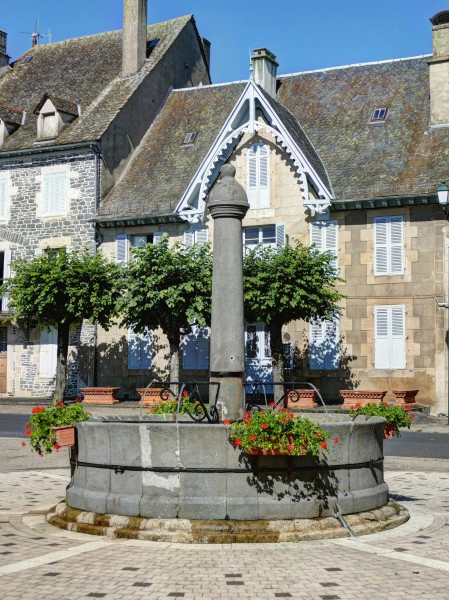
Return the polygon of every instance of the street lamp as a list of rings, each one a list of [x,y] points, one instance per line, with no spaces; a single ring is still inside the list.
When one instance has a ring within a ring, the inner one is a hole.
[[[447,219],[449,219],[449,207],[448,203],[449,197],[449,188],[446,182],[441,182],[437,189],[438,202],[443,209],[445,213]],[[448,425],[449,423],[449,322],[448,327],[446,335],[446,340],[448,351]],[[449,274],[448,276],[448,287],[449,285]],[[448,269],[449,267],[449,258],[448,261]]]

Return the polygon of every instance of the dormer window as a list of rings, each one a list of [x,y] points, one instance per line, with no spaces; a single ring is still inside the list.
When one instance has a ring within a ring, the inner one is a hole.
[[[19,128],[25,121],[26,113],[21,110],[9,107],[4,106],[0,106],[0,147],[7,138]]]
[[[55,138],[72,122],[80,115],[80,106],[74,102],[51,95],[46,94],[37,106],[34,111],[38,118],[37,125],[37,136],[38,140],[43,140]]]
[[[373,111],[371,116],[370,123],[383,123],[386,121],[388,110],[388,108],[384,107],[380,108],[377,108]]]

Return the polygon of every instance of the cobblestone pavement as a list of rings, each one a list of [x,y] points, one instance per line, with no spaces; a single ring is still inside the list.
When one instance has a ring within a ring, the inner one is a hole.
[[[409,471],[389,471],[386,477],[393,498],[406,506],[412,515],[410,521],[398,529],[359,538],[293,544],[223,545],[199,546],[109,539],[83,535],[56,529],[45,523],[44,511],[62,498],[69,478],[67,469],[24,470],[0,473],[0,599],[56,600],[103,598],[111,600],[147,598],[156,599],[182,598],[188,599],[243,598],[260,599],[283,598],[335,600],[384,599],[394,600],[409,599],[411,594],[422,599],[447,599],[449,592],[449,476],[447,468],[441,472]]]

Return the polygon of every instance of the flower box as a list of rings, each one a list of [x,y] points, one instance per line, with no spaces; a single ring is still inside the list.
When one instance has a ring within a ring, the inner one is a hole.
[[[53,427],[53,431],[55,434],[55,442],[57,446],[62,447],[71,447],[75,445],[75,428],[72,424],[68,426]]]
[[[345,408],[354,408],[355,405],[359,404],[363,405],[369,403],[381,403],[386,395],[387,391],[362,390],[358,389],[352,390],[340,390],[339,392],[342,397],[344,401],[342,407]]]
[[[272,448],[267,450],[263,449],[257,449],[245,450],[245,453],[249,455],[274,456],[292,456],[292,453],[280,450],[276,448]],[[304,450],[299,450],[295,455],[305,455],[308,453]]]
[[[84,398],[83,400],[83,404],[104,404],[106,405],[118,403],[117,395],[120,388],[118,387],[93,387],[87,388],[80,388],[80,390],[83,394]]]
[[[416,403],[416,396],[420,390],[393,390],[394,395],[397,403],[402,406]]]
[[[165,401],[170,400],[170,393],[168,389],[164,388],[137,388],[137,392],[140,398],[139,404],[143,406],[149,406],[161,403]]]
[[[288,392],[285,398],[284,405],[287,408],[314,408],[318,406],[317,399],[317,395],[314,389],[297,389]]]

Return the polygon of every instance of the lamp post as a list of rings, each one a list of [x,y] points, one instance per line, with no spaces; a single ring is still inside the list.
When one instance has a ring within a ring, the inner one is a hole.
[[[445,182],[441,182],[437,189],[438,202],[443,209],[445,213],[447,219],[449,220],[449,208],[448,204],[449,198],[449,187]],[[449,322],[448,327],[446,334],[446,342],[448,350],[448,388],[448,425],[449,423]],[[449,269],[449,256],[447,259],[448,267]],[[449,271],[448,273],[448,287],[449,285]]]

